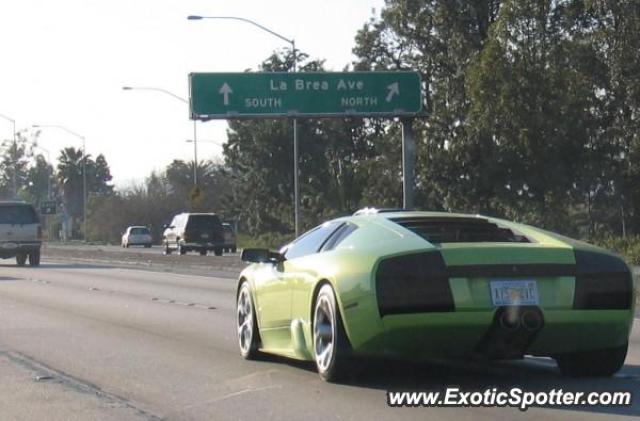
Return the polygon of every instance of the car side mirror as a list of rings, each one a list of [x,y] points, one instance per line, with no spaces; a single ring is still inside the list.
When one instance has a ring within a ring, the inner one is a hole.
[[[277,252],[271,251],[267,249],[253,248],[243,249],[241,257],[242,261],[254,263],[278,263],[282,262],[286,260],[284,256]]]

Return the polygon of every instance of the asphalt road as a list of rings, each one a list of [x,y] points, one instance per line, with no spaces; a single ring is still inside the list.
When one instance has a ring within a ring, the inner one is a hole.
[[[17,268],[11,260],[0,263],[0,419],[306,419],[440,419],[444,420],[511,419],[600,419],[613,415],[640,416],[640,335],[637,321],[631,340],[631,347],[625,368],[612,379],[574,380],[561,377],[550,359],[530,359],[515,363],[447,363],[413,364],[386,361],[368,364],[358,368],[357,375],[344,384],[328,384],[321,381],[311,365],[275,358],[249,362],[241,359],[237,350],[234,323],[234,279],[178,274],[81,263],[52,262],[45,260],[40,268]],[[625,408],[532,408],[525,412],[510,408],[387,408],[385,389],[441,390],[446,384],[470,389],[516,385],[534,391],[556,388],[585,391],[628,390],[635,394],[634,406]]]

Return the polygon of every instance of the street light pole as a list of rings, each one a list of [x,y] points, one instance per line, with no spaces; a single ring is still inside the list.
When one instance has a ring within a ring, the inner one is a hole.
[[[297,72],[297,52],[294,39],[290,39],[252,20],[240,17],[230,16],[208,16],[190,15],[186,18],[190,20],[217,19],[224,20],[235,20],[250,24],[290,44],[292,48],[293,62],[293,69],[294,73]],[[298,173],[298,147],[297,124],[297,118],[293,118],[293,134],[294,140],[293,151],[294,169],[293,167],[294,177],[294,222],[295,236],[299,237],[300,225],[299,188]]]
[[[17,140],[16,123],[15,119],[13,119],[5,115],[1,114],[0,113],[0,117],[12,123],[13,131],[13,142],[14,150],[18,151],[17,150]],[[14,169],[12,179],[13,189],[13,193],[14,199],[17,195],[17,164],[15,159],[13,163]]]
[[[82,162],[83,184],[83,241],[86,242],[87,240],[87,181],[86,160],[87,156],[86,151],[86,141],[85,137],[69,129],[64,126],[58,125],[33,125],[33,127],[40,128],[55,128],[63,131],[82,140]]]
[[[188,105],[189,101],[186,99],[169,91],[162,88],[152,87],[141,87],[123,86],[122,89],[125,90],[146,90],[159,92],[170,96]],[[194,154],[194,167],[193,174],[194,186],[197,186],[198,182],[198,177],[197,170],[198,166],[197,147],[197,120],[193,119],[193,132]]]

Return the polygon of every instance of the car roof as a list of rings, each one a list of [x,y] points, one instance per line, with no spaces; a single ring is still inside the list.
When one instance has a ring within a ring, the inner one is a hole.
[[[453,213],[449,212],[435,211],[400,210],[382,210],[380,211],[373,209],[358,211],[353,217],[381,218],[385,219],[406,218],[416,218],[423,217],[427,218],[431,217],[446,218],[488,218],[485,216],[474,214]]]

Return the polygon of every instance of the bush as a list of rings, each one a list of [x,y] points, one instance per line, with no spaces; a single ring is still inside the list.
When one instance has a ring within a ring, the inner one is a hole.
[[[608,236],[597,239],[593,239],[591,242],[599,246],[615,252],[623,256],[628,263],[632,265],[640,265],[640,236],[636,235],[632,236],[621,237],[615,236]]]
[[[237,241],[238,248],[266,248],[274,250],[277,249],[293,240],[295,235],[291,234],[287,235],[272,232],[268,232],[258,235],[260,236],[251,236],[247,234],[238,234]]]

